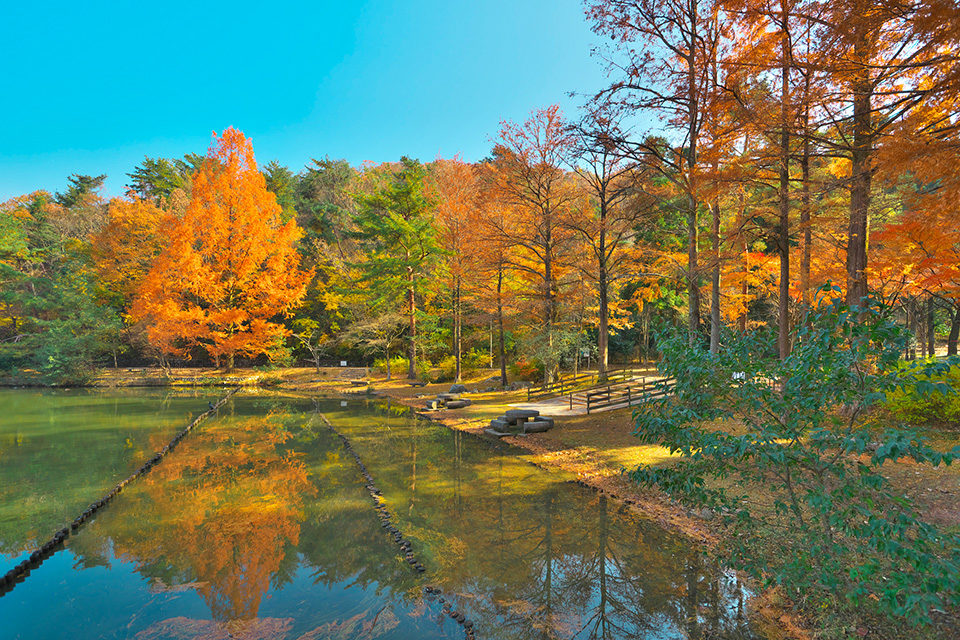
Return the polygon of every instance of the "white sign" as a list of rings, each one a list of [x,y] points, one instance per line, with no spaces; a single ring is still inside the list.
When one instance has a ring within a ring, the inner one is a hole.
[[[341,361],[340,364],[341,367],[346,367],[347,365],[347,361]]]
[[[745,372],[733,372],[732,377],[733,380],[745,380]]]
[[[347,401],[340,401],[340,406],[342,407],[346,407],[347,405]]]

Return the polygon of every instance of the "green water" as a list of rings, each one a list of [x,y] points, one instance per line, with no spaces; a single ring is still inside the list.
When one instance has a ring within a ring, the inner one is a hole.
[[[335,399],[300,400],[241,393],[192,433],[150,473],[135,482],[55,554],[0,600],[0,638],[283,639],[464,638],[463,628],[442,613],[438,600],[423,595],[424,585],[438,586],[448,601],[475,623],[476,638],[754,638],[742,615],[749,595],[730,573],[712,566],[677,537],[623,511],[621,505],[532,466],[510,448],[420,421],[385,403]],[[6,571],[164,444],[215,396],[152,392],[118,393],[0,391],[0,571]],[[320,417],[321,413],[353,443],[426,573],[413,572],[380,526],[356,464]]]

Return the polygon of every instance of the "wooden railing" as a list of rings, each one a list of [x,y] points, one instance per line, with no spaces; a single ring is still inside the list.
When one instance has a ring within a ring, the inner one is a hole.
[[[600,384],[599,374],[594,371],[560,378],[552,383],[527,387],[527,401],[530,402],[542,399],[566,395],[573,392],[587,390]],[[652,368],[620,368],[607,370],[607,384],[615,384],[631,380],[643,373],[650,373]]]
[[[675,384],[674,380],[661,378],[649,379],[645,377],[638,381],[625,383],[617,385],[611,384],[606,387],[584,393],[587,415],[593,410],[617,406],[631,406],[637,403],[670,395]],[[571,407],[574,399],[571,394]]]

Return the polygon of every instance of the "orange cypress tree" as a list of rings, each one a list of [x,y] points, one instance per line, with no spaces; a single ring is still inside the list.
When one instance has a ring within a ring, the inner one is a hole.
[[[288,332],[272,319],[293,309],[302,298],[313,272],[301,271],[296,244],[302,233],[293,220],[281,225],[281,209],[257,168],[251,143],[240,131],[230,127],[218,138],[216,134],[205,162],[193,178],[192,198],[182,218],[171,227],[169,244],[155,262],[140,287],[132,311],[133,318],[146,320],[149,341],[164,352],[186,356],[195,345],[204,348],[219,366],[223,357],[231,369],[237,354],[252,356],[270,352]]]

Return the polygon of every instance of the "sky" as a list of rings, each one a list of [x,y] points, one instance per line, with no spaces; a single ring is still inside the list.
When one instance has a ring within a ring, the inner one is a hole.
[[[353,164],[398,160],[403,154],[426,161],[458,154],[467,162],[487,156],[501,120],[523,121],[531,110],[558,102],[568,116],[574,116],[585,95],[606,83],[602,62],[590,52],[599,41],[584,18],[582,0],[399,0],[323,2],[139,2],[89,2],[7,3],[0,26],[0,54],[5,70],[0,107],[0,200],[39,189],[62,191],[70,174],[107,174],[104,196],[122,195],[130,172],[145,157],[178,157],[188,152],[206,152],[213,132],[233,125],[251,137],[259,164],[275,159],[297,171],[315,157],[345,158]]]

